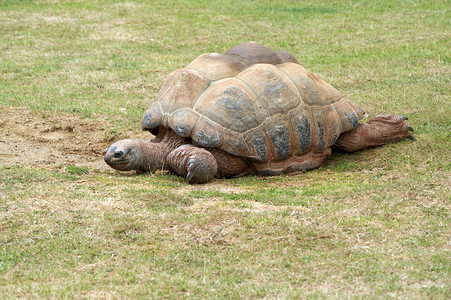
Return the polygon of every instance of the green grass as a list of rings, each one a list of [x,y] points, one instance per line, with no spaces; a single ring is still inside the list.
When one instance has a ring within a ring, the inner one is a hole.
[[[51,168],[8,165],[0,160],[0,298],[6,298],[312,298],[414,298],[447,299],[450,293],[449,210],[451,167],[450,5],[447,1],[102,1],[0,1],[0,105],[29,108],[38,113],[60,114],[67,113],[83,118],[106,120],[109,134],[125,135],[132,126],[139,132],[140,119],[167,75],[204,52],[222,52],[239,43],[254,40],[274,49],[292,52],[305,67],[317,73],[348,97],[362,105],[371,115],[390,113],[407,115],[419,141],[415,143],[408,141],[351,154],[334,153],[319,169],[301,174],[264,178],[251,176],[237,179],[215,181],[207,185],[189,186],[179,177],[167,174],[122,175],[76,164]]]

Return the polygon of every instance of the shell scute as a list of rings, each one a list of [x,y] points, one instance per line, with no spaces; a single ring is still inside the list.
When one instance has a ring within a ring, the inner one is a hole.
[[[325,120],[326,124],[328,141],[327,143],[328,147],[332,146],[335,143],[342,131],[342,126],[340,118],[337,112],[333,106],[328,106],[323,108],[323,115],[325,116]]]
[[[324,106],[332,104],[343,98],[342,94],[337,90],[322,80],[318,75],[311,72],[299,65],[290,63],[286,63],[277,66],[289,76],[301,95],[303,101],[310,106]]]
[[[269,156],[268,145],[267,138],[264,132],[261,128],[257,128],[244,134],[244,140],[246,141],[248,150],[248,157],[253,160],[263,162],[267,160]]]
[[[264,110],[258,107],[256,97],[246,84],[239,80],[232,77],[212,83],[210,87],[199,99],[194,108],[199,114],[214,121],[218,125],[235,132],[241,133],[251,128],[259,126],[268,117]]]
[[[346,99],[342,99],[341,101],[334,103],[333,106],[337,113],[342,127],[341,132],[345,132],[350,130],[354,128],[359,124],[359,120],[363,117],[363,110],[356,104],[350,100]]]
[[[193,69],[199,72],[204,78],[214,81],[225,78],[234,76],[246,67],[243,64],[236,60],[232,57],[224,54],[214,53],[209,53],[201,55],[193,61],[187,66],[187,69]]]
[[[331,147],[336,141],[341,133],[342,127],[341,121],[336,111],[333,106],[328,106],[321,108],[312,108],[312,113],[313,119],[316,124],[316,150],[321,151]]]
[[[141,121],[141,126],[142,130],[153,130],[151,129],[157,128],[162,125],[164,113],[161,108],[160,103],[156,102],[154,102],[145,112]]]
[[[199,96],[207,87],[210,83],[210,81],[201,76],[199,73],[193,70],[181,69],[172,73],[166,88],[157,95],[156,101],[161,104],[161,109],[165,112],[172,112],[182,108],[192,108],[195,101]]]
[[[249,151],[246,143],[242,134],[238,134],[229,130],[224,130],[224,141],[228,141],[223,143],[221,149],[229,153],[233,153],[237,156],[245,156],[245,157],[249,155]]]
[[[321,151],[328,147],[327,144],[328,139],[327,138],[327,130],[325,122],[325,117],[324,117],[322,109],[318,108],[312,108],[312,118],[315,125],[316,131],[316,136],[315,134],[316,142],[316,149],[314,150]]]
[[[277,53],[273,51],[262,45],[255,42],[249,42],[234,47],[228,50],[224,55],[229,57],[239,62],[246,68],[256,64],[274,64],[272,65],[283,63],[287,58],[290,62],[295,57],[290,57],[283,53]]]
[[[198,122],[192,133],[191,138],[196,142],[202,146],[208,148],[220,147],[224,139],[224,132],[223,127],[217,126],[213,123],[207,118],[201,117]]]
[[[172,113],[169,119],[169,126],[179,135],[185,137],[190,137],[194,128],[199,120],[200,116],[191,109],[185,108],[176,111]]]
[[[293,144],[297,146],[294,155],[300,155],[310,150],[311,148],[312,125],[311,122],[311,114],[310,110],[308,106],[305,105],[300,107],[295,110],[291,111],[289,117],[292,123],[292,127],[294,130],[294,138],[297,140]]]
[[[276,159],[281,159],[285,158],[289,156],[291,152],[290,129],[289,121],[286,116],[280,116],[276,118],[274,117],[267,121],[263,126],[265,129],[267,135],[272,144],[271,150],[273,149]]]
[[[262,109],[267,111],[269,116],[277,114],[283,114],[298,106],[299,106],[301,100],[297,89],[293,83],[285,73],[274,65],[266,64],[258,64],[250,67],[236,76],[239,79],[243,80],[255,94],[262,106]]]

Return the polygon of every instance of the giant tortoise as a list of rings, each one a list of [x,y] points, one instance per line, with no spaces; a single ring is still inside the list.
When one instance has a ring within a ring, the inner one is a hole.
[[[302,67],[292,55],[284,51],[273,51],[255,42],[249,42],[232,48],[223,54],[211,53],[200,55],[186,67],[172,72],[167,79],[149,109],[145,112],[141,122],[142,129],[156,136],[153,140],[120,140],[106,149],[105,162],[116,170],[146,172],[162,169],[169,169],[184,177],[191,183],[205,183],[214,178],[232,178],[250,174],[273,175],[317,168],[331,152],[331,145],[350,152],[409,138],[413,140],[412,129],[406,122],[406,117],[394,115],[378,115],[365,124],[358,123],[364,114],[363,109],[351,100],[344,98],[342,94],[315,74]]]

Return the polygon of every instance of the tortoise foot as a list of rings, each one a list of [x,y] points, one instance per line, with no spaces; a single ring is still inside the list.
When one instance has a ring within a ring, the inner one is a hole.
[[[191,145],[183,145],[170,152],[166,159],[167,163],[171,169],[181,176],[185,177],[188,183],[205,183],[211,181],[217,173],[217,163],[215,157],[210,152],[203,148],[195,147]]]

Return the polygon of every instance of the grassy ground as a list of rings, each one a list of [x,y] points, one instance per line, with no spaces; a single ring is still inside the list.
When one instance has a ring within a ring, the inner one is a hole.
[[[450,49],[451,45],[449,1],[134,1],[0,1],[0,105],[29,108],[40,114],[72,115],[103,121],[108,132],[126,136],[132,127],[138,133],[140,117],[169,72],[185,65],[203,52],[222,52],[239,43],[255,40],[273,49],[284,49],[294,54],[304,67],[318,73],[348,97],[366,108],[370,114],[393,113],[407,115],[418,139],[352,154],[333,154],[320,169],[302,174],[266,178],[252,177],[230,180],[218,180],[203,186],[188,186],[181,178],[168,174],[125,175],[78,165],[47,167],[8,164],[0,159],[0,297],[5,298],[295,298],[361,297],[368,298],[448,298],[450,293],[450,227],[449,208],[451,169]]]

